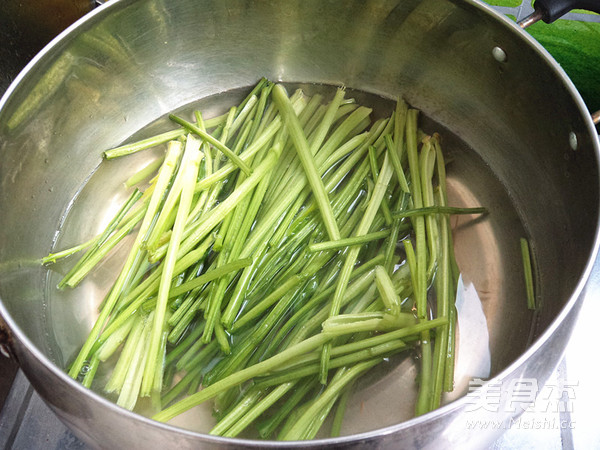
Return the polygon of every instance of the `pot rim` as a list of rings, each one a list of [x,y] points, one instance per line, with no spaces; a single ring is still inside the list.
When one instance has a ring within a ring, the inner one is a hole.
[[[90,396],[96,401],[127,419],[138,421],[150,426],[157,427],[172,433],[182,434],[209,443],[234,444],[248,447],[277,448],[297,447],[299,441],[267,441],[213,436],[153,420],[118,406],[98,393],[86,388],[71,378],[36,347],[10,316],[0,297],[0,313],[15,338],[48,370],[62,382],[68,385],[82,395]],[[488,15],[521,39],[535,51],[561,80],[566,90],[581,113],[583,121],[589,134],[593,137],[592,144],[596,159],[596,167],[600,174],[600,141],[590,113],[576,87],[562,68],[542,45],[515,23],[480,0],[449,0],[454,3],[463,3]],[[590,250],[585,267],[574,289],[565,305],[543,333],[517,359],[488,381],[488,383],[505,378],[527,362],[557,330],[578,302],[585,299],[585,289],[598,256],[600,245],[600,202],[599,202],[593,246]],[[139,0],[113,0],[96,8],[79,19],[58,35],[35,56],[16,77],[0,99],[0,111],[8,103],[14,91],[18,89],[22,80],[35,69],[39,61],[44,59],[87,24],[92,24],[97,17]],[[308,441],[301,441],[303,447],[321,447],[325,445],[340,444],[371,440],[395,433],[446,415],[465,406],[466,395],[433,411],[397,424],[361,433],[333,438],[316,439]]]

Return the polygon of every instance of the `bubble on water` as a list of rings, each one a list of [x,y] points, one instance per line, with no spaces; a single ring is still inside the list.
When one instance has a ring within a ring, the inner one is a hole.
[[[90,369],[90,361],[88,360],[86,360],[83,364],[77,378],[79,382],[83,381],[84,377],[86,376]]]

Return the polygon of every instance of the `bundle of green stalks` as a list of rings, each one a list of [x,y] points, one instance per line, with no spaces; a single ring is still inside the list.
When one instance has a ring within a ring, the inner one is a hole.
[[[142,397],[151,397],[156,420],[164,421],[211,399],[218,422],[210,433],[223,436],[256,435],[266,439],[299,440],[313,438],[332,414],[330,435],[338,436],[351,388],[359,377],[401,351],[419,358],[417,416],[439,407],[444,391],[452,391],[456,316],[454,303],[458,270],[454,259],[449,214],[484,213],[482,208],[457,209],[447,206],[445,165],[438,135],[426,136],[417,126],[418,112],[399,100],[391,116],[371,123],[371,110],[348,98],[341,87],[327,103],[320,94],[309,97],[299,90],[289,96],[283,86],[262,79],[241,104],[221,116],[204,120],[199,110],[186,119],[170,115],[177,129],[105,152],[108,159],[165,144],[165,156],[130,178],[128,186],[147,186],[143,192],[136,188],[104,232],[82,245],[44,258],[46,264],[80,251],[84,254],[58,285],[73,288],[129,233],[136,235],[121,270],[100,308],[97,320],[68,373],[89,388],[100,364],[116,360],[104,389],[124,408],[133,409]]]

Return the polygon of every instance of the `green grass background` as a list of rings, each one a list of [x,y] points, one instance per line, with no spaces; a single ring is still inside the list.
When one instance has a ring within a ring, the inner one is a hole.
[[[567,73],[578,89],[591,112],[600,110],[600,22],[583,22],[560,19],[551,24],[540,22],[533,25],[526,30],[547,49]],[[523,3],[531,0],[485,0],[492,6],[517,7]]]

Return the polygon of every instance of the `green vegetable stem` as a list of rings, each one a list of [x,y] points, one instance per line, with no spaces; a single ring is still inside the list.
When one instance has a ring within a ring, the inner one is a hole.
[[[134,234],[126,257],[99,310],[98,317],[67,373],[89,387],[103,391],[125,409],[154,408],[153,418],[163,422],[211,399],[217,423],[209,433],[228,437],[243,436],[297,440],[313,438],[331,422],[330,435],[338,436],[358,379],[371,370],[387,370],[382,362],[403,352],[405,358],[414,358],[419,368],[417,416],[442,405],[442,392],[453,389],[456,267],[449,216],[455,214],[486,215],[486,208],[456,208],[448,205],[444,158],[439,135],[426,136],[418,127],[418,112],[399,99],[391,115],[371,122],[372,109],[359,104],[341,87],[330,97],[296,90],[290,96],[282,85],[262,79],[241,102],[217,117],[205,119],[201,111],[169,116],[178,128],[103,152],[107,160],[158,146],[167,147],[164,157],[153,159],[127,181],[125,188],[132,190],[128,199],[101,233],[80,245],[46,256],[44,265],[82,252],[58,285],[60,289],[74,288],[106,258],[114,258],[112,249],[130,234]],[[523,250],[526,281],[530,259]],[[104,384],[97,373],[109,374]],[[533,302],[528,280],[528,298]]]

